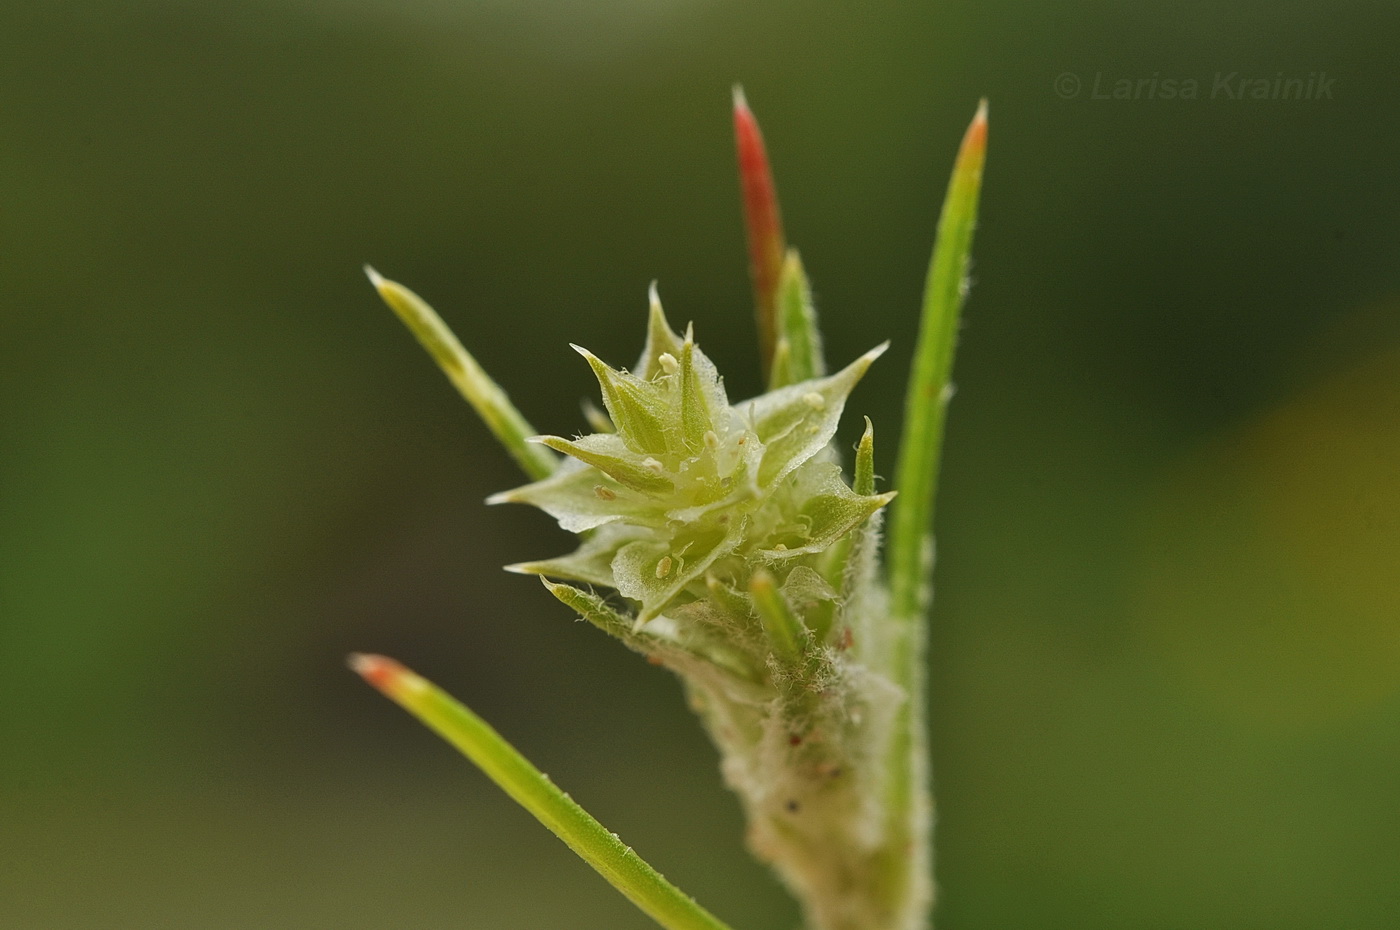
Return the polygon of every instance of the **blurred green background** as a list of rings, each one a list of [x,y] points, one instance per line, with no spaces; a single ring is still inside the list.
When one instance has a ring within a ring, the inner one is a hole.
[[[791,239],[804,250],[836,363],[890,337],[896,345],[855,394],[842,442],[871,414],[888,474],[933,223],[956,143],[981,94],[992,98],[991,152],[940,505],[938,590],[932,664],[941,929],[1393,928],[1400,919],[1400,75],[1400,10],[1392,2],[740,3],[733,0],[311,0],[217,3],[7,3],[0,12],[0,926],[22,930],[193,928],[638,928],[651,925],[468,766],[342,667],[351,649],[397,655],[472,704],[638,850],[741,930],[794,928],[797,913],[771,878],[741,852],[741,820],[674,682],[584,625],[504,563],[563,552],[569,541],[538,512],[481,503],[518,476],[360,275],[366,260],[432,300],[542,430],[572,432],[594,387],[570,340],[624,365],[639,349],[647,283],[654,278],[742,397],[758,388],[728,109],[730,83],[742,80],[768,134]],[[1330,97],[1307,100],[1210,99],[1216,73],[1332,79]],[[1200,99],[1093,99],[1118,80],[1199,79]]]

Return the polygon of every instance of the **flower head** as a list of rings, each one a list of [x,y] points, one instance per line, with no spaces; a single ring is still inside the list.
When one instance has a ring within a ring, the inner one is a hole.
[[[712,595],[707,575],[736,590],[745,591],[753,571],[762,567],[783,577],[829,550],[893,497],[857,494],[848,487],[827,450],[851,390],[886,346],[877,347],[832,376],[798,383],[731,406],[715,366],[697,346],[690,328],[682,337],[671,328],[653,290],[646,347],[633,372],[614,369],[583,348],[578,350],[596,374],[614,431],[569,439],[544,435],[534,440],[569,457],[553,476],[491,497],[491,502],[525,502],[548,512],[564,529],[586,536],[574,554],[511,567],[515,570],[610,587],[635,604],[639,625]]]

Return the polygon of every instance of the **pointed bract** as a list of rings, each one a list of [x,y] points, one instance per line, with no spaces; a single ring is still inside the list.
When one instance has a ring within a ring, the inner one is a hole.
[[[616,587],[612,566],[613,559],[620,548],[639,539],[649,539],[653,535],[647,528],[621,523],[610,523],[602,526],[584,538],[580,546],[572,553],[550,559],[507,565],[506,570],[514,573],[544,576],[611,588]]]
[[[650,454],[659,454],[666,451],[668,446],[665,425],[668,415],[668,406],[663,388],[634,376],[611,368],[586,349],[578,346],[572,347],[587,360],[599,383],[604,403],[610,418],[624,442],[635,451]]]
[[[620,548],[612,564],[615,586],[623,595],[639,602],[638,624],[645,623],[662,613],[673,599],[691,583],[701,578],[716,560],[734,551],[742,540],[745,527],[743,520],[731,520],[728,525],[702,526],[682,529],[669,539],[639,540]]]
[[[713,369],[696,349],[692,340],[683,344],[676,374],[680,381],[680,420],[687,452],[698,453],[706,443],[706,434],[713,434],[718,424],[715,419],[719,413],[713,392],[716,380]],[[703,362],[709,369],[701,367]]]
[[[635,369],[636,375],[643,380],[650,381],[664,372],[660,359],[664,354],[678,359],[684,339],[675,333],[664,314],[656,284],[654,282],[649,289],[649,302],[646,345]]]
[[[664,495],[674,490],[674,483],[662,473],[659,461],[641,455],[626,447],[618,434],[593,434],[574,441],[552,436],[535,437],[532,441],[536,441],[594,467],[626,487],[645,494]]]
[[[790,386],[758,397],[741,408],[766,450],[758,475],[760,485],[767,486],[783,477],[827,446],[834,434],[847,397],[869,367],[889,347],[887,342],[857,359],[840,372],[826,378]]]
[[[561,528],[571,533],[583,533],[609,523],[624,521],[636,524],[654,524],[660,522],[655,504],[609,475],[576,459],[570,459],[549,478],[508,491],[495,494],[486,499],[488,504],[514,503],[528,504],[543,510],[558,521]]]
[[[831,463],[812,461],[795,473],[796,483],[790,496],[797,505],[789,518],[790,532],[773,534],[771,547],[761,550],[761,554],[769,559],[786,560],[802,555],[820,553],[830,548],[862,524],[873,514],[895,498],[895,492],[868,496],[856,494],[841,480],[839,467]]]

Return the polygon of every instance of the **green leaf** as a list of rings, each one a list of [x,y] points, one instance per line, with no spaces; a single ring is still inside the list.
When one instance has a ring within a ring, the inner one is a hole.
[[[635,648],[642,649],[643,636],[634,633],[632,621],[608,606],[602,597],[566,584],[554,583],[542,577],[543,584],[552,595],[597,628]]]
[[[875,482],[873,441],[874,435],[873,424],[868,415],[865,419],[866,428],[857,447],[854,476],[852,488],[858,495],[871,495],[875,493]]]
[[[774,389],[824,376],[826,372],[821,339],[808,280],[796,249],[789,249],[783,265],[777,295],[778,337],[769,389]]]
[[[779,589],[771,573],[764,569],[758,569],[750,577],[749,589],[755,608],[775,655],[789,664],[796,663],[803,655],[809,643],[810,635]]]
[[[729,637],[716,635],[699,624],[676,624],[675,629],[661,630],[659,621],[638,631],[631,619],[611,608],[601,596],[564,584],[558,584],[542,579],[551,594],[590,623],[637,651],[668,664],[684,663],[692,667],[698,662],[714,666],[716,670],[750,685],[762,685],[764,677],[740,650],[735,648]],[[696,601],[686,605],[681,611],[710,606],[705,602]]]
[[[367,265],[366,273],[384,301],[406,325],[437,363],[462,396],[469,402],[491,431],[531,478],[538,479],[551,475],[560,460],[547,450],[536,445],[530,445],[527,440],[538,433],[515,408],[503,390],[485,372],[431,307],[416,294],[402,285],[384,278]]]
[[[910,861],[911,850],[920,858],[915,867],[924,868],[930,824],[928,787],[925,665],[926,615],[932,592],[934,494],[936,490],[954,350],[961,312],[968,285],[967,275],[986,150],[987,126],[985,99],[963,138],[943,206],[926,287],[919,335],[907,390],[904,429],[894,483],[901,493],[892,511],[889,548],[890,614],[899,631],[891,658],[896,683],[908,697],[898,711],[886,756],[889,768],[885,791],[891,839],[879,860],[893,896],[898,897],[920,880]]]
[[[452,745],[640,909],[667,930],[729,930],[726,925],[678,889],[562,791],[481,718],[428,681],[390,659],[371,655],[351,656],[351,668]]]
[[[932,522],[953,359],[960,316],[968,286],[968,270],[985,157],[987,132],[985,99],[964,136],[947,190],[929,270],[917,345],[907,390],[904,426],[895,483],[902,497],[892,510],[889,547],[892,606],[897,616],[912,620],[927,607],[932,559]]]

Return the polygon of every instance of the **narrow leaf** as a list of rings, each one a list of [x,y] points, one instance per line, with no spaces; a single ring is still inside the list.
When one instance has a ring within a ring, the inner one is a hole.
[[[807,631],[779,590],[772,575],[764,569],[759,569],[751,575],[749,586],[755,609],[775,654],[786,662],[793,663],[802,657],[808,636]]]
[[[874,433],[872,420],[867,416],[865,420],[866,428],[857,446],[854,476],[852,488],[855,493],[862,495],[873,495],[875,491],[874,457],[873,446]]]
[[[941,213],[927,281],[919,335],[906,396],[904,430],[896,472],[896,485],[901,495],[892,508],[889,550],[890,612],[901,633],[894,643],[895,681],[909,698],[899,708],[886,754],[889,766],[885,792],[891,841],[878,861],[896,895],[921,893],[916,889],[928,867],[928,838],[931,825],[927,747],[926,629],[923,617],[930,603],[933,559],[932,520],[953,357],[961,309],[968,287],[967,274],[986,149],[987,129],[986,103],[984,99],[961,143]]]
[[[355,655],[350,658],[351,668],[465,755],[513,799],[533,815],[619,891],[667,930],[728,930],[727,926],[674,886],[555,785],[481,718],[431,683],[391,659],[374,655]]]
[[[770,389],[775,389],[795,383],[824,376],[826,372],[821,339],[819,331],[809,283],[798,252],[789,248],[782,267],[778,292],[778,347],[769,381]]]
[[[762,368],[765,380],[769,374],[777,341],[777,294],[786,246],[776,193],[766,150],[757,120],[749,108],[742,89],[736,84],[733,95],[734,125],[752,280]]]
[[[604,632],[635,648],[640,648],[641,637],[634,634],[632,621],[608,606],[605,600],[597,595],[566,584],[552,582],[542,577],[542,582],[548,591],[562,603],[574,610],[581,617]]]
[[[889,550],[892,605],[895,615],[912,621],[927,607],[932,559],[932,519],[953,358],[961,310],[968,287],[968,270],[986,149],[987,131],[987,107],[984,99],[963,138],[945,198],[927,280],[918,341],[907,390],[904,426],[895,482],[901,496],[892,509]]]
[[[406,325],[434,359],[460,393],[473,407],[491,431],[531,478],[540,479],[552,474],[559,462],[558,457],[544,447],[527,443],[538,431],[527,422],[510,401],[505,393],[486,373],[432,308],[416,294],[402,285],[384,278],[367,265],[364,270],[384,301]]]

